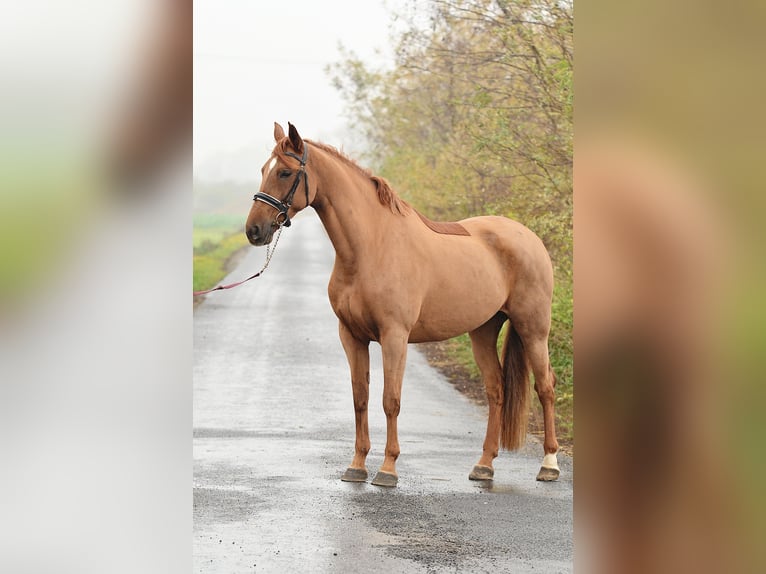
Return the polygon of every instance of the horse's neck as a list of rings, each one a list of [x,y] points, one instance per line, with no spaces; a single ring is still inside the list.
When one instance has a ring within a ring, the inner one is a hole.
[[[374,183],[363,173],[322,152],[317,159],[319,164],[317,172],[317,196],[313,205],[319,216],[335,249],[338,260],[347,267],[355,267],[358,261],[381,248],[387,231],[397,224],[397,219],[403,224],[404,217],[392,213],[389,208],[379,202]]]

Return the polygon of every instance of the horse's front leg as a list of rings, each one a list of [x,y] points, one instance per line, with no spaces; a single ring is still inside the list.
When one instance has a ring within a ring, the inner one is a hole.
[[[373,485],[391,487],[396,486],[398,479],[395,466],[400,450],[398,439],[397,420],[400,410],[401,392],[407,352],[407,343],[409,335],[406,331],[390,331],[381,334],[381,343],[384,377],[383,406],[387,421],[387,436],[384,461],[379,471],[372,482]]]
[[[340,322],[339,331],[341,342],[346,353],[350,368],[353,393],[356,432],[355,453],[352,463],[342,476],[341,480],[351,482],[365,482],[368,475],[365,463],[367,455],[370,449],[370,442],[368,426],[369,369],[369,342],[362,342],[355,338],[342,322]]]

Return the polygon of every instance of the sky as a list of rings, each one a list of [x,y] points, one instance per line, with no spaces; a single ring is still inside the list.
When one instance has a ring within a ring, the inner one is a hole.
[[[273,124],[276,120],[286,128],[288,120],[297,127],[302,136],[340,147],[349,139],[343,102],[338,91],[333,88],[324,67],[340,60],[339,43],[373,65],[383,65],[391,61],[389,42],[392,19],[391,8],[403,4],[406,0],[289,0],[285,1],[241,0],[195,0],[194,7],[194,177],[207,180],[250,180],[258,178],[260,168],[273,146]]]

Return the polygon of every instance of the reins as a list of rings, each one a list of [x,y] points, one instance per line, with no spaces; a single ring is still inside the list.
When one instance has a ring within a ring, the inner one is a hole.
[[[276,233],[273,245],[266,245],[266,259],[263,267],[258,272],[243,280],[225,285],[220,285],[210,289],[198,291],[193,291],[193,296],[203,295],[214,291],[230,289],[260,276],[268,267],[272,257],[276,249],[283,227],[281,224]]]
[[[221,285],[207,290],[193,291],[193,296],[203,295],[214,291],[230,289],[260,276],[268,267],[276,248],[283,229],[292,225],[288,212],[302,177],[304,182],[306,198],[306,206],[309,206],[309,198],[308,177],[305,168],[308,156],[308,145],[304,144],[304,151],[301,157],[289,152],[284,152],[289,156],[295,158],[301,163],[290,190],[283,201],[260,191],[254,195],[253,201],[261,201],[275,208],[277,212],[275,219],[277,230],[273,245],[266,245],[266,259],[264,265],[258,272],[243,280],[225,285]]]

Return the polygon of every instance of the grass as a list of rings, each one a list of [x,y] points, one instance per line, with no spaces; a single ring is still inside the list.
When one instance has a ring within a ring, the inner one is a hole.
[[[241,216],[224,214],[194,214],[193,239],[194,252],[193,259],[193,287],[194,291],[212,288],[222,280],[227,273],[227,262],[234,253],[248,245],[242,229],[243,224]]]
[[[574,441],[574,416],[573,412],[574,400],[573,371],[573,294],[571,278],[567,281],[559,281],[554,290],[552,306],[552,319],[551,332],[549,340],[549,350],[552,367],[557,376],[556,397],[556,409],[557,433],[561,435],[561,439],[573,445]]]
[[[194,230],[225,230],[231,232],[235,230],[243,230],[245,221],[242,214],[212,213],[196,213],[193,217],[193,224]]]

